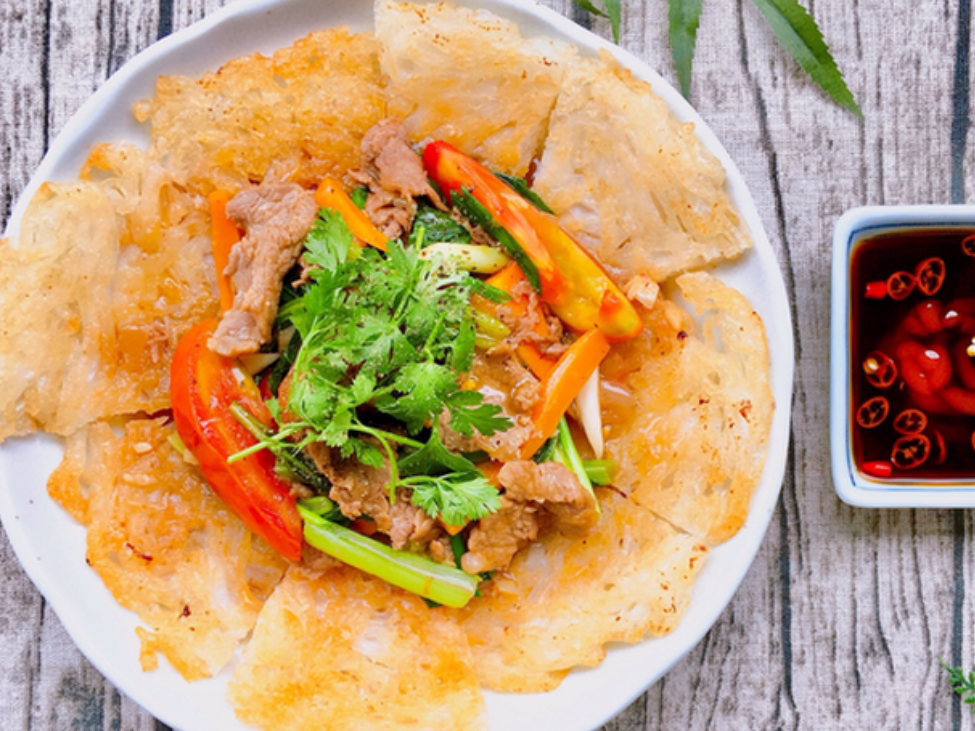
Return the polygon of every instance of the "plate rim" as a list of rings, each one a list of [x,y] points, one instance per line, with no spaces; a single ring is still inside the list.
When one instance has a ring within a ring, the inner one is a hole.
[[[565,731],[593,730],[612,718],[657,681],[697,645],[729,605],[759,551],[781,491],[788,452],[795,363],[792,312],[785,282],[746,181],[723,145],[701,116],[667,81],[636,56],[585,29],[559,13],[530,0],[459,0],[458,5],[484,7],[504,17],[523,15],[567,38],[585,52],[604,50],[637,76],[649,82],[679,120],[695,122],[695,132],[706,148],[719,159],[725,169],[728,189],[751,233],[754,247],[744,256],[757,258],[759,267],[775,274],[768,283],[770,299],[781,305],[773,322],[763,317],[769,346],[771,388],[776,401],[764,470],[752,498],[747,520],[735,537],[711,550],[709,560],[695,582],[691,607],[671,634],[624,647],[610,646],[608,654],[633,653],[641,647],[679,646],[657,671],[636,683],[604,688],[613,699],[613,708],[579,714]],[[78,109],[54,140],[12,209],[5,235],[16,232],[30,199],[62,159],[72,154],[80,136],[91,131],[96,110],[126,89],[137,75],[154,67],[153,76],[166,72],[165,65],[159,66],[173,50],[201,40],[225,23],[304,1],[300,0],[237,0],[144,49],[121,67]],[[175,728],[191,729],[176,709],[142,680],[146,674],[126,675],[121,673],[88,627],[80,626],[71,610],[72,597],[65,596],[41,560],[33,560],[34,548],[12,504],[7,470],[0,470],[0,518],[22,567],[53,608],[74,643],[107,680],[158,719]],[[722,596],[703,608],[699,580],[718,552],[748,557],[724,577]],[[525,700],[553,694],[526,694],[515,697]],[[571,672],[594,677],[598,669]],[[226,681],[225,673],[220,674],[215,682]],[[687,623],[694,610],[694,624]],[[755,295],[744,293],[751,302]],[[493,694],[487,691],[489,705]]]

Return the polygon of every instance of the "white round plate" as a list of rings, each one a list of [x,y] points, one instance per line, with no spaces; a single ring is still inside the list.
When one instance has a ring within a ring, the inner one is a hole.
[[[572,43],[589,54],[605,48],[638,77],[649,81],[679,119],[695,122],[698,136],[726,167],[731,194],[751,231],[756,246],[738,261],[718,267],[721,278],[744,292],[765,322],[772,356],[772,386],[777,405],[765,468],[744,527],[732,540],[713,550],[694,587],[692,604],[678,627],[671,635],[627,646],[613,646],[600,668],[572,672],[556,691],[546,694],[486,694],[491,731],[532,731],[542,728],[582,731],[598,728],[630,703],[696,645],[726,607],[751,564],[763,538],[779,494],[787,455],[794,357],[790,309],[779,267],[742,176],[706,124],[671,86],[638,59],[596,37],[555,12],[524,0],[462,0],[462,4],[481,6],[517,22],[525,35],[544,35]],[[46,478],[61,458],[58,440],[39,436],[6,442],[0,449],[0,516],[20,561],[84,654],[115,685],[159,719],[181,731],[245,731],[225,697],[229,670],[217,677],[189,684],[164,662],[158,671],[142,673],[138,664],[137,616],[119,607],[84,560],[84,528],[74,522],[46,495]],[[15,235],[28,200],[43,181],[72,181],[95,142],[127,140],[147,144],[146,130],[132,119],[132,104],[152,95],[158,74],[201,74],[237,56],[284,47],[312,30],[346,24],[359,31],[371,27],[371,3],[357,0],[241,0],[147,49],[111,78],[79,111],[59,135],[14,209],[6,235]]]

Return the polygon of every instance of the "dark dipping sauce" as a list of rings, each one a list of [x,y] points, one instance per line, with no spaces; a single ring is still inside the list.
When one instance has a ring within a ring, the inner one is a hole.
[[[872,479],[897,481],[975,479],[975,232],[973,228],[917,228],[880,233],[856,243],[851,257],[851,360],[853,457],[858,470]]]

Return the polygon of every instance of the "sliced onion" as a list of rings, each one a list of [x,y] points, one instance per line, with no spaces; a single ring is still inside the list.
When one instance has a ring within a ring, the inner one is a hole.
[[[492,274],[498,272],[510,262],[510,258],[502,251],[493,247],[480,245],[455,243],[435,243],[424,248],[420,253],[421,258],[429,260],[438,254],[454,261],[458,267],[465,270],[483,274]]]
[[[239,357],[240,362],[246,372],[252,376],[264,370],[275,363],[280,357],[280,353],[255,353],[253,354],[243,355]]]
[[[576,399],[580,422],[592,448],[596,459],[602,459],[604,451],[604,445],[599,394],[599,369],[597,368],[581,389]]]

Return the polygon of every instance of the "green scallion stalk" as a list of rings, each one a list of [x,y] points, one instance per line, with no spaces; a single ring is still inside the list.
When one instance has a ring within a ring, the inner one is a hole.
[[[554,454],[554,459],[569,468],[576,476],[582,485],[593,497],[597,514],[602,514],[599,502],[595,495],[592,482],[572,438],[571,432],[566,418],[562,417],[557,430],[558,442]]]
[[[478,578],[460,570],[439,564],[418,555],[396,550],[352,530],[328,521],[306,507],[304,501],[298,504],[299,512],[304,522],[304,538],[310,545],[340,561],[436,603],[456,608],[464,607],[477,591]]]
[[[611,484],[615,476],[617,465],[613,460],[585,460],[583,464],[584,469],[592,484],[598,486],[606,486]]]

